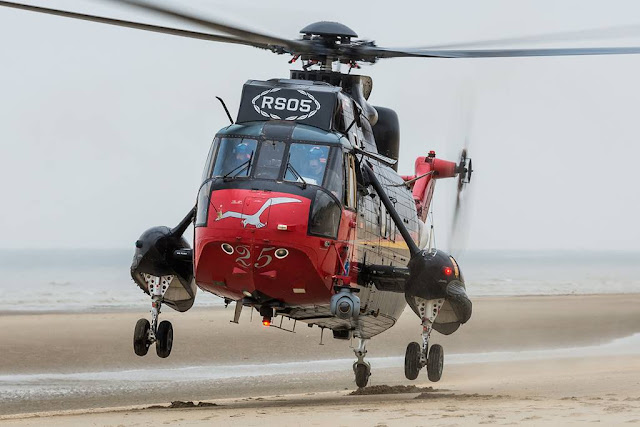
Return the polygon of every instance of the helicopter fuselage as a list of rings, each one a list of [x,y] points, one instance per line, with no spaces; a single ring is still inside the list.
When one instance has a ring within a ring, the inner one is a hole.
[[[232,125],[219,132],[214,141],[198,199],[195,233],[194,269],[196,283],[202,289],[233,301],[243,300],[248,304],[270,304],[287,316],[334,329],[342,322],[347,329],[358,325],[329,316],[329,303],[338,277],[360,287],[361,308],[360,335],[371,336],[393,325],[405,306],[404,295],[397,292],[374,291],[358,277],[361,267],[368,263],[392,266],[407,266],[410,252],[378,198],[371,197],[357,181],[355,164],[363,159],[357,159],[348,136],[337,132],[328,132],[294,122],[266,121]],[[395,187],[389,187],[397,208],[407,220],[407,226],[417,238],[418,231],[417,215],[411,193],[393,169],[375,160],[371,160],[379,174]],[[245,140],[255,141],[255,150],[251,158],[251,164],[241,177],[213,173],[226,144],[243,144]],[[309,178],[305,181],[302,161],[293,162],[300,154],[318,147],[326,151],[324,181],[311,183]],[[291,163],[295,163],[294,170],[300,169],[301,177],[289,172]],[[375,322],[367,322],[368,314]]]

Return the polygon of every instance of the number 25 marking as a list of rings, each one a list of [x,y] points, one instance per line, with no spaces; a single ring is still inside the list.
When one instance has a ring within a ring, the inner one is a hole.
[[[244,245],[240,245],[236,247],[236,251],[239,256],[234,260],[239,264],[246,268],[250,266],[250,262],[247,261],[251,258],[251,253],[249,247]],[[260,254],[256,260],[257,261],[253,266],[258,269],[263,268],[267,266],[272,262],[273,258],[268,252],[274,250],[276,247],[266,247],[261,250]]]

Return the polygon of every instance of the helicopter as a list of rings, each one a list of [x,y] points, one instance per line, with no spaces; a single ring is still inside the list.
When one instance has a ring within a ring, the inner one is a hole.
[[[367,76],[350,74],[360,63],[395,57],[468,58],[640,53],[638,48],[528,49],[500,50],[391,49],[379,47],[372,41],[358,40],[355,31],[336,22],[318,22],[301,29],[302,38],[290,41],[147,3],[121,0],[125,4],[224,32],[225,36],[164,27],[1,1],[1,6],[205,40],[245,45],[293,56],[290,62],[301,61],[303,70],[292,70],[288,79],[250,80],[244,86],[236,121],[227,113],[232,124],[220,130],[211,145],[195,205],[176,227],[152,227],[138,238],[131,270],[133,281],[151,297],[151,321],[141,318],[134,327],[134,352],[143,357],[154,343],[159,357],[169,357],[174,342],[171,322],[158,320],[163,304],[183,313],[193,306],[198,289],[215,294],[228,303],[235,302],[234,321],[238,323],[243,306],[258,310],[266,327],[277,317],[288,318],[332,331],[334,339],[356,340],[354,371],[357,386],[365,387],[372,370],[365,360],[367,340],[392,327],[408,303],[422,325],[422,343],[408,343],[405,356],[405,377],[414,381],[424,367],[431,382],[441,379],[445,355],[442,346],[428,344],[433,330],[450,335],[470,319],[472,310],[459,264],[451,255],[433,246],[425,222],[438,179],[458,179],[458,195],[470,181],[473,170],[467,151],[462,152],[458,161],[441,160],[433,151],[416,159],[414,175],[398,176],[399,117],[390,109],[369,104],[373,81]],[[193,250],[183,236],[190,224],[194,224]],[[332,71],[334,62],[349,67],[349,74]]]

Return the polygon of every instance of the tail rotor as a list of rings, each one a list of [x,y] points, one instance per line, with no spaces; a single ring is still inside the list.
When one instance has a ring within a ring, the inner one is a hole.
[[[452,214],[451,227],[449,235],[449,252],[456,258],[461,256],[465,249],[469,230],[471,196],[469,186],[473,172],[473,164],[470,155],[470,149],[472,121],[473,100],[472,91],[467,91],[464,96],[460,111],[461,121],[457,130],[459,132],[463,132],[462,138],[456,138],[458,141],[462,139],[462,147],[459,152],[459,161],[456,169],[457,175],[457,184],[454,208]]]

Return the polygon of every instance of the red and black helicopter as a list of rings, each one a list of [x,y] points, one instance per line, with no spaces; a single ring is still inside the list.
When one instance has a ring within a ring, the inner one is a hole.
[[[413,381],[424,366],[431,381],[438,381],[442,375],[444,355],[441,345],[428,345],[432,329],[448,336],[471,318],[472,306],[459,265],[451,255],[432,246],[426,224],[435,185],[439,179],[457,178],[459,195],[472,176],[472,165],[465,149],[456,162],[438,159],[433,151],[415,161],[415,174],[406,177],[398,175],[399,125],[395,111],[368,103],[372,87],[372,78],[350,73],[359,63],[399,57],[460,58],[624,54],[640,53],[638,47],[546,49],[383,48],[368,40],[358,40],[356,32],[337,22],[317,22],[301,29],[302,37],[291,41],[148,3],[130,0],[112,0],[226,34],[204,33],[2,1],[1,6],[191,38],[252,46],[291,56],[302,63],[302,69],[291,71],[289,79],[249,80],[244,86],[236,122],[222,103],[232,124],[220,130],[211,144],[195,206],[176,227],[152,227],[137,240],[131,274],[136,284],[152,298],[151,322],[140,318],[134,330],[134,352],[143,357],[154,342],[158,356],[167,358],[172,350],[173,332],[171,322],[158,320],[162,304],[184,313],[193,306],[198,287],[235,304],[234,322],[238,322],[243,306],[258,310],[266,327],[277,315],[332,330],[334,339],[356,339],[354,371],[357,386],[367,385],[371,367],[365,360],[367,340],[393,326],[408,303],[422,324],[422,343],[408,343],[405,358],[405,376]],[[194,250],[182,235],[194,223]],[[349,67],[349,74],[334,71],[333,65]]]

